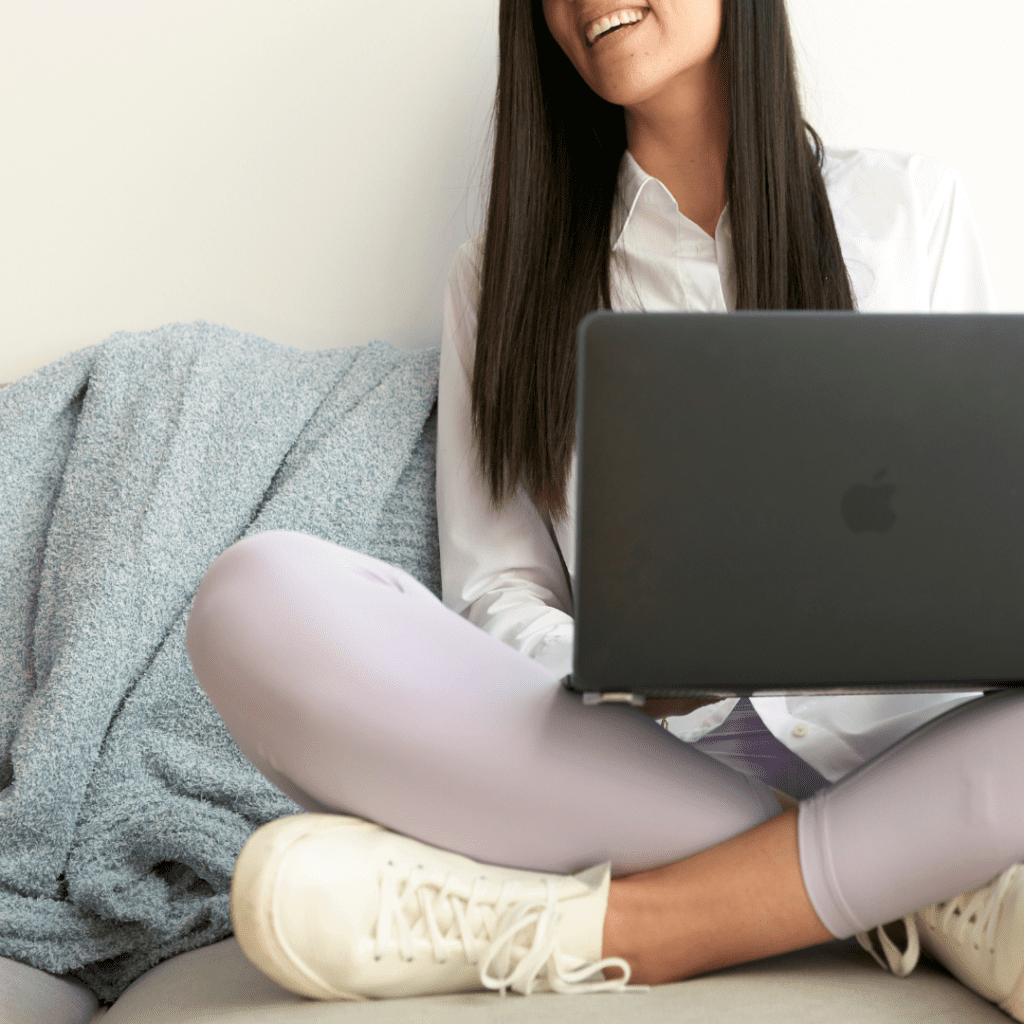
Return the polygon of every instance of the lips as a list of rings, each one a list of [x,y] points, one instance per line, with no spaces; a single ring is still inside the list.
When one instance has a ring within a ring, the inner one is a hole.
[[[584,30],[584,36],[588,47],[592,47],[598,40],[618,30],[638,23],[644,19],[648,12],[648,8],[642,7],[627,7],[614,10],[588,23]]]

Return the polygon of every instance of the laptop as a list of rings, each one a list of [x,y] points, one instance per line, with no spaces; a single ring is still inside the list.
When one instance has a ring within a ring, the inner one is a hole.
[[[663,697],[969,691],[1018,687],[1024,680],[1024,314],[872,314],[808,311],[731,313],[591,313],[578,326],[577,520],[574,665],[566,684],[590,703]]]

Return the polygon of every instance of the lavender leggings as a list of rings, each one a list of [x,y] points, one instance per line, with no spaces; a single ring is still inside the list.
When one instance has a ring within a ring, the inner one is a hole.
[[[675,737],[637,709],[620,705],[586,707],[543,667],[467,622],[406,573],[385,563],[303,534],[275,531],[235,543],[214,562],[197,592],[185,639],[196,674],[242,751],[266,777],[307,810],[351,814],[480,861],[565,874],[609,859],[617,877],[673,862],[730,838],[780,812],[770,788]],[[979,697],[938,717],[834,785],[821,787],[799,805],[799,851],[804,882],[815,911],[834,936],[844,938],[985,882],[1024,856],[1024,772],[1020,771],[1019,739],[1024,733],[1024,691]]]

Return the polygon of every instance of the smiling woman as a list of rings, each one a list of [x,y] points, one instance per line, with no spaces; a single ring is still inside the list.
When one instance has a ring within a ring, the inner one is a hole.
[[[482,989],[590,992],[671,981],[866,931],[905,915],[906,934],[933,948],[976,957],[969,977],[1024,1021],[1019,951],[1024,941],[1024,873],[1013,863],[1024,847],[1024,777],[1016,770],[1024,693],[931,695],[807,697],[799,713],[766,696],[699,709],[685,736],[625,704],[589,707],[562,685],[573,657],[575,326],[596,307],[699,310],[856,309],[860,299],[987,306],[991,297],[968,209],[954,204],[955,177],[928,161],[827,149],[802,117],[784,0],[651,0],[641,8],[615,8],[598,0],[500,0],[494,157],[485,233],[459,249],[446,289],[438,391],[437,500],[443,603],[395,568],[303,535],[264,534],[235,544],[213,564],[196,597],[186,636],[197,677],[250,757],[310,812],[260,828],[240,855],[231,896],[236,937],[248,956],[280,984],[316,999],[352,999]],[[875,279],[892,289],[854,293],[839,230]],[[851,194],[874,196],[877,234],[857,223]],[[961,934],[937,900],[977,916],[974,940]],[[1000,939],[980,950],[980,930],[999,919]],[[785,810],[769,782],[801,799]],[[915,944],[898,966],[906,974],[920,950]]]
[[[854,309],[854,298],[822,175],[824,152],[820,138],[802,117],[786,9],[782,0],[654,0],[643,8],[616,8],[605,0],[505,0],[499,14],[499,73],[491,198],[481,260],[480,295],[472,392],[473,420],[492,497],[502,502],[522,483],[539,507],[564,516],[575,433],[575,325],[594,308],[612,308],[613,212],[622,161],[627,151],[642,171],[664,183],[680,213],[713,237],[727,203],[734,252],[736,309]],[[614,14],[642,10],[642,20],[588,46],[588,33]]]
[[[210,569],[191,609],[187,639],[201,693],[184,657],[181,602],[150,572],[162,606],[178,616],[152,664],[203,706],[199,719],[162,700],[143,719],[120,712],[100,749],[153,740],[162,781],[171,727],[231,726],[213,745],[231,764],[227,789],[203,768],[192,741],[172,776],[175,815],[156,814],[137,786],[75,812],[68,773],[56,773],[47,734],[92,757],[79,714],[15,722],[9,705],[48,664],[43,601],[30,630],[1,609],[0,848],[7,904],[38,924],[47,903],[75,942],[94,924],[82,900],[125,911],[131,928],[64,961],[52,928],[38,943],[40,969],[0,957],[0,1022],[84,1023],[96,999],[57,971],[85,969],[105,990],[152,962],[144,944],[176,940],[137,921],[136,901],[76,885],[65,865],[90,861],[38,853],[60,831],[32,779],[92,837],[102,881],[128,871],[161,904],[190,886],[160,858],[150,879],[102,824],[143,814],[160,843],[201,840],[179,797],[188,781],[210,821],[237,819],[239,845],[266,807],[308,810],[255,831],[233,878],[230,921],[222,887],[212,915],[185,915],[188,946],[234,929],[252,959],[293,990],[331,999],[489,988],[581,992],[677,979],[868,928],[906,913],[906,933],[1023,1021],[1024,877],[1024,775],[1019,771],[1024,693],[945,704],[924,694],[825,702],[768,698],[701,708],[663,728],[649,717],[665,707],[585,706],[561,684],[573,650],[573,348],[576,319],[597,306],[730,312],[740,309],[992,310],[964,185],[943,161],[822,145],[801,116],[782,0],[503,0],[454,0],[443,13],[417,0],[384,5],[190,0],[167,4],[0,1],[0,198],[6,255],[0,379],[11,380],[67,351],[127,326],[203,316],[303,346],[441,340],[437,497],[445,602],[395,567],[308,535],[252,527]],[[829,125],[828,135],[867,138],[980,161],[1014,172],[1001,122],[1020,89],[999,95],[991,70],[1022,34],[1005,4],[975,5],[964,20],[962,0],[835,4],[796,0],[824,92],[838,84],[864,115]],[[242,1016],[309,1017],[220,946],[160,963],[108,1019],[222,1019],[229,999]],[[98,616],[94,587],[76,588],[66,557],[35,557],[1,528],[6,600],[42,580],[83,598],[92,628],[70,632],[122,654],[92,663],[63,658],[97,693],[128,664],[117,623],[160,625],[123,604]],[[206,412],[299,415],[304,401],[248,340],[242,363],[266,384],[262,406],[236,374],[192,410],[208,457],[189,461],[197,487],[219,508],[241,465],[210,473],[226,435]],[[18,460],[17,433],[53,450],[54,383],[75,360],[0,391],[0,445],[13,469],[1,473],[15,514],[32,481],[52,491],[46,459]],[[487,231],[455,251],[480,223],[456,215],[493,78],[500,1],[500,82]],[[392,437],[381,449],[357,446],[327,401],[313,404],[366,486],[384,485],[408,407],[390,407],[379,386],[366,420]],[[306,509],[368,538],[376,518],[355,514],[314,445],[277,446],[315,485]],[[152,490],[110,473],[93,490],[78,473],[42,511],[68,511],[71,494],[118,512],[118,494],[139,500],[152,526]],[[54,429],[88,457],[87,432],[110,421],[112,391],[93,388],[77,434],[70,408]],[[821,992],[823,954],[805,959],[807,985],[792,987],[787,965],[767,965],[785,1012]],[[182,570],[181,545],[160,546],[148,527],[123,539],[146,547],[114,568]],[[659,994],[658,1002],[726,991],[745,1003],[759,979],[743,971]],[[921,990],[939,1002],[956,987],[946,974],[917,985],[878,984],[898,1021]],[[116,597],[118,576],[84,522],[75,518],[60,537],[100,564]],[[771,788],[786,755],[806,765],[797,808]],[[207,515],[175,519],[212,558],[217,535]],[[28,958],[24,929],[0,909],[6,954]],[[292,472],[252,500],[302,498]],[[208,842],[223,887],[238,845]],[[990,217],[1011,237],[1016,210],[991,200]],[[973,1021],[969,994],[932,1014]],[[599,1020],[632,1008],[627,995],[592,1007]],[[905,974],[919,947],[898,958],[879,936],[875,947]],[[150,391],[177,406],[182,392],[141,374]],[[28,808],[44,827],[15,827],[16,807]],[[264,429],[245,457],[274,455]],[[53,709],[54,673],[34,701]],[[49,624],[69,636],[66,600]],[[932,136],[908,134],[935,109]],[[189,380],[217,384],[186,359]],[[302,361],[328,370],[337,352]]]

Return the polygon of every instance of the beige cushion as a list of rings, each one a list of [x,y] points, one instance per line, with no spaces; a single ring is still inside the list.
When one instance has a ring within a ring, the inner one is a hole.
[[[353,1003],[320,1003],[293,996],[265,977],[247,962],[233,937],[219,943],[167,960],[140,977],[102,1017],[102,1024],[242,1024],[291,1024],[432,1022],[447,1024],[518,1022],[533,1024],[599,1024],[616,1021],[650,1024],[777,1024],[873,1024],[877,1022],[970,1024],[976,1022],[1007,1024],[1012,1019],[956,981],[942,968],[923,960],[909,977],[901,980],[881,970],[852,938],[639,993],[562,996],[545,993],[527,997],[486,993]]]

